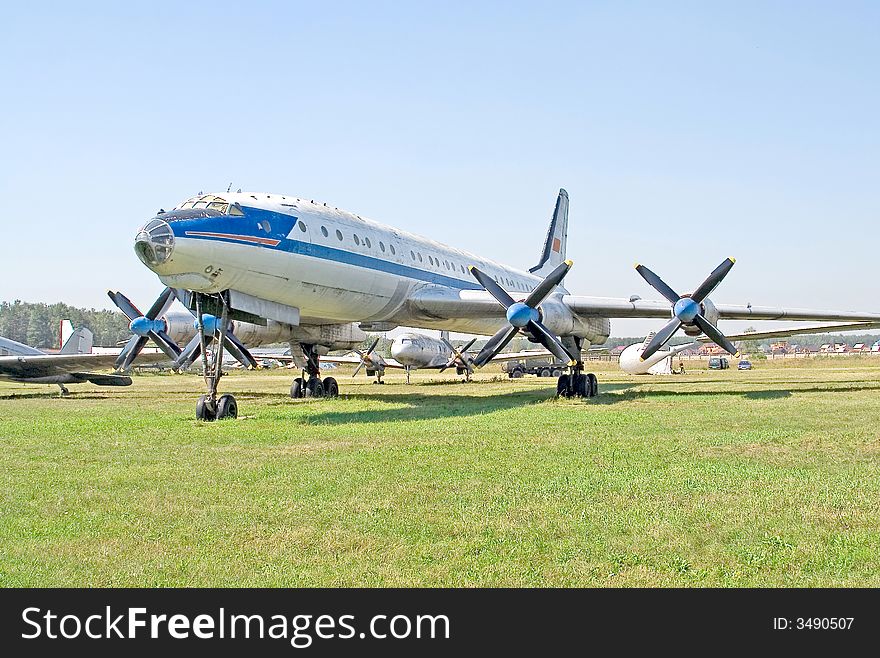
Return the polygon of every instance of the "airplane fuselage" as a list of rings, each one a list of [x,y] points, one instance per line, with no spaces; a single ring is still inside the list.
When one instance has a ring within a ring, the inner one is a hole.
[[[137,238],[136,251],[143,262],[168,286],[210,294],[232,289],[255,297],[298,309],[301,325],[323,325],[355,322],[383,329],[401,325],[483,334],[495,333],[505,322],[502,308],[496,318],[435,318],[413,315],[405,303],[414,291],[428,285],[459,291],[482,290],[467,270],[473,264],[492,277],[515,298],[522,299],[542,280],[537,276],[334,208],[299,198],[265,194],[232,193],[220,195],[204,195],[188,201],[148,222]],[[587,342],[602,342],[611,330],[607,319],[587,318]]]

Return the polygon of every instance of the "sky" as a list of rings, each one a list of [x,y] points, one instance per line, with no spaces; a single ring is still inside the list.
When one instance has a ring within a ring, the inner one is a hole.
[[[575,264],[565,283],[574,294],[658,298],[632,268],[637,261],[650,266],[678,290],[691,290],[728,255],[738,263],[713,296],[716,302],[880,311],[876,281],[880,164],[880,4],[852,2],[299,3],[293,2],[9,3],[4,10],[0,111],[3,256],[0,260],[0,300],[62,301],[79,306],[111,308],[106,289],[119,289],[146,308],[163,287],[132,250],[134,233],[151,215],[197,193],[239,188],[307,197],[525,269],[536,263],[559,187],[571,195],[568,254]],[[613,335],[636,335],[658,327],[658,321],[620,320],[613,323]]]

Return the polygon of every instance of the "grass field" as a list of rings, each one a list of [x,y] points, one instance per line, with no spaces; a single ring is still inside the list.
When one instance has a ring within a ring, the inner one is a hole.
[[[452,376],[418,375],[410,387],[395,375],[382,387],[338,373],[343,396],[336,400],[289,400],[290,371],[236,373],[224,379],[223,390],[237,393],[242,419],[208,424],[194,420],[194,403],[203,382],[193,375],[146,375],[126,390],[79,386],[68,399],[57,398],[57,388],[0,383],[0,586],[880,586],[880,359],[831,359],[784,366],[761,363],[753,372],[694,372],[678,377],[631,377],[606,364],[600,372],[600,396],[591,402],[553,399],[553,381],[533,378],[512,380],[480,372],[480,383],[452,383]]]

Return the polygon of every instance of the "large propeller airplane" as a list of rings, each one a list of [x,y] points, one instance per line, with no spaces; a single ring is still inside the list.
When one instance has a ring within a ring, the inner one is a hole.
[[[149,339],[174,353],[154,322],[172,294],[194,312],[201,330],[174,359],[180,364],[202,355],[207,390],[196,405],[196,418],[208,420],[236,417],[237,404],[232,394],[217,395],[224,349],[249,364],[253,358],[231,328],[233,320],[267,326],[278,322],[290,329],[293,359],[302,370],[302,393],[335,397],[339,384],[331,377],[321,378],[320,361],[330,350],[351,349],[366,338],[365,331],[386,331],[402,326],[493,336],[472,361],[475,368],[487,364],[519,333],[567,363],[568,371],[557,379],[557,392],[564,396],[592,397],[597,391],[595,375],[584,372],[583,349],[606,341],[612,318],[667,318],[667,323],[645,346],[639,358],[649,361],[682,328],[690,337],[703,333],[728,351],[736,348],[716,327],[719,319],[868,323],[880,321],[879,313],[818,310],[715,304],[708,297],[732,268],[734,259],[727,259],[691,294],[679,295],[645,266],[636,266],[641,276],[665,298],[665,302],[572,295],[561,285],[573,262],[566,258],[569,197],[560,189],[539,262],[527,272],[375,222],[337,208],[296,197],[259,193],[200,194],[167,211],[161,211],[136,233],[134,249],[138,257],[168,288],[144,317],[121,365]],[[208,340],[218,341],[209,361],[207,349]]]

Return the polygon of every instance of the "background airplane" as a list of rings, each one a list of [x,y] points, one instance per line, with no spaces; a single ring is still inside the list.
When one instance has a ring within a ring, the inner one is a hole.
[[[569,372],[558,377],[558,395],[591,397],[598,391],[594,374],[584,373],[583,348],[604,342],[610,334],[610,318],[665,318],[667,322],[644,347],[640,358],[648,360],[680,330],[694,338],[702,334],[734,354],[735,346],[716,328],[719,319],[867,322],[880,322],[878,313],[715,304],[709,296],[732,269],[735,260],[726,258],[692,293],[680,294],[647,267],[638,264],[636,270],[666,301],[576,296],[560,285],[573,263],[566,256],[569,198],[560,190],[538,263],[527,272],[384,225],[332,207],[295,197],[258,193],[200,194],[149,220],[135,235],[135,254],[169,287],[153,308],[162,307],[172,294],[197,314],[202,329],[179,354],[177,363],[189,362],[197,352],[203,356],[208,392],[197,401],[196,417],[205,420],[237,416],[237,403],[232,395],[217,396],[223,352],[227,349],[243,362],[254,359],[229,330],[229,319],[267,325],[269,320],[295,327],[301,337],[291,355],[295,362],[302,354],[303,390],[332,397],[339,393],[335,378],[321,378],[320,359],[333,349],[349,349],[364,340],[366,330],[385,331],[402,325],[492,336],[472,362],[479,368],[499,353],[519,333],[569,364]],[[154,326],[122,352],[133,359],[149,336],[162,348],[166,337]],[[207,341],[219,341],[210,364],[206,357]],[[206,321],[206,313],[220,322]]]
[[[62,396],[70,393],[65,385],[89,382],[101,386],[127,386],[132,384],[130,377],[117,374],[92,373],[92,369],[113,368],[116,359],[115,355],[105,355],[91,354],[93,336],[90,330],[84,327],[72,331],[59,352],[50,354],[16,341],[0,337],[0,378],[17,382],[36,384],[56,384],[60,387]]]

